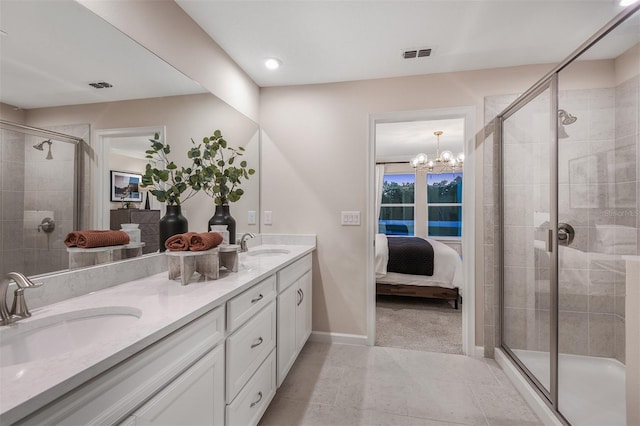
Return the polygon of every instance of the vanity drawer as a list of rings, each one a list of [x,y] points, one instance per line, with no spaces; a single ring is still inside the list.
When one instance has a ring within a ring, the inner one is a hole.
[[[233,402],[226,407],[226,424],[230,426],[243,425],[257,425],[272,399],[275,394],[276,388],[276,356],[274,349]]]
[[[307,255],[277,272],[277,291],[280,293],[292,284],[306,272],[312,269],[312,254]]]
[[[226,400],[229,404],[236,396],[275,346],[276,342],[276,301],[272,302],[262,311],[227,338],[226,351]]]
[[[229,332],[232,332],[265,306],[271,301],[275,299],[276,279],[274,275],[255,285],[249,289],[227,302],[227,320]]]

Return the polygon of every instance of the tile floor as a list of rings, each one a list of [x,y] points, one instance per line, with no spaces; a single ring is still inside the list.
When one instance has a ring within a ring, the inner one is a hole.
[[[359,425],[437,425],[458,424],[481,425],[516,425],[521,426],[542,424],[511,384],[495,361],[488,359],[476,359],[459,355],[390,348],[308,342],[260,422],[260,426],[309,425],[329,425],[336,426]]]

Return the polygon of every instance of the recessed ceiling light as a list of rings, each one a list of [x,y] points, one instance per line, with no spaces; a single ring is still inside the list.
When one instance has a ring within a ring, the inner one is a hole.
[[[265,60],[265,65],[267,69],[271,70],[275,70],[279,68],[281,64],[281,61],[275,58],[269,58]]]
[[[622,6],[628,6],[636,2],[638,0],[620,0],[619,5]]]

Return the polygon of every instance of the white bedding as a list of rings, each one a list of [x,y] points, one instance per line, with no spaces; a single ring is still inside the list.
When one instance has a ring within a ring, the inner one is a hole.
[[[434,250],[434,272],[432,276],[404,274],[391,272],[387,272],[388,254],[388,247],[387,236],[383,234],[376,234],[375,246],[376,250],[375,262],[376,270],[376,282],[382,284],[426,286],[435,286],[449,288],[457,288],[462,289],[463,279],[463,273],[462,262],[459,255],[455,250],[440,242],[429,238],[425,238],[432,246]]]

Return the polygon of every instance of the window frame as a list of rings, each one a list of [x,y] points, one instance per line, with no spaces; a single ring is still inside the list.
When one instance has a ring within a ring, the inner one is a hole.
[[[428,186],[428,179],[430,175],[449,174],[459,174],[462,180],[463,188],[465,179],[463,170],[458,171],[453,171],[441,173],[424,173],[426,206],[426,237],[438,240],[451,241],[462,241],[462,238],[464,222],[462,219],[462,212],[464,200],[463,195],[459,203],[429,203]],[[460,217],[460,236],[435,236],[429,235],[429,207],[459,207],[461,212]]]
[[[417,222],[416,217],[416,210],[417,206],[416,199],[416,187],[417,179],[415,174],[413,174],[413,182],[414,186],[413,203],[385,203],[381,201],[380,206],[381,211],[385,207],[401,207],[405,208],[410,207],[413,209],[413,225],[412,227],[413,233],[406,235],[409,236],[416,236],[416,226]],[[383,184],[387,176],[400,175],[412,175],[412,172],[394,171],[389,172],[385,171],[383,179]],[[378,227],[380,228],[381,224],[380,223],[381,219],[378,219]],[[385,235],[390,235],[385,232]],[[386,224],[385,226],[385,230],[386,232]]]

